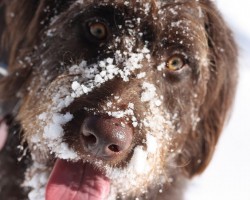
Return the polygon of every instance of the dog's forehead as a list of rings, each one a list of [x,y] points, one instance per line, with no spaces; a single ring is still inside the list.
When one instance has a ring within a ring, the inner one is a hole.
[[[92,10],[88,8],[93,8],[98,9],[98,8],[107,6],[110,8],[116,9],[114,13],[122,12],[120,13],[125,19],[130,18],[136,19],[135,22],[146,21],[149,23],[149,20],[156,26],[160,28],[161,30],[178,28],[183,29],[190,26],[190,22],[195,23],[195,26],[201,26],[204,16],[199,1],[188,0],[145,0],[141,1],[129,0],[131,1],[109,0],[98,1],[88,0],[89,1],[78,0],[74,6],[78,7],[78,9],[82,9],[82,13],[89,10]],[[195,31],[193,30],[185,30],[188,31]]]
[[[128,0],[124,1],[118,0],[103,0],[99,1],[91,0],[79,0],[72,6],[79,6],[80,4],[80,8],[86,10],[90,7],[93,6],[97,8],[99,6],[111,6],[118,9],[121,8],[126,8],[131,10],[135,16],[140,15],[146,15],[141,17],[151,16],[154,18],[151,18],[157,22],[159,22],[158,18],[161,17],[178,17],[180,18],[184,13],[188,13],[191,15],[188,17],[198,18],[196,17],[200,18],[202,15],[199,1],[191,0],[143,0],[139,1],[135,0]],[[165,21],[165,23],[167,22],[169,21]]]

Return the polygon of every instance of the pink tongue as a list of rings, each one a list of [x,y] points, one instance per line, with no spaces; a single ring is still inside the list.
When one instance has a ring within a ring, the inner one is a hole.
[[[110,187],[110,183],[108,179],[91,165],[86,163],[84,164],[80,162],[75,163],[71,162],[66,162],[68,161],[58,159],[56,162],[49,179],[46,189],[46,200],[102,200],[106,199],[109,193]]]

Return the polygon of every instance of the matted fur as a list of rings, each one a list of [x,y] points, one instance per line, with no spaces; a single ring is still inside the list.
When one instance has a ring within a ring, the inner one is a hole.
[[[237,76],[236,62],[237,58],[237,49],[230,31],[212,2],[208,0],[172,0],[158,1],[154,0],[130,1],[100,1],[88,0],[84,1],[48,0],[43,1],[23,0],[3,0],[1,7],[1,47],[8,62],[8,75],[0,80],[0,97],[1,115],[9,126],[9,136],[5,147],[0,153],[0,199],[25,199],[32,188],[22,186],[28,183],[31,177],[43,172],[50,173],[56,157],[62,158],[61,149],[54,149],[55,144],[60,146],[60,142],[66,143],[75,154],[65,158],[69,160],[86,160],[104,171],[112,181],[111,198],[132,199],[138,198],[147,199],[168,199],[173,200],[182,199],[183,190],[187,180],[203,171],[209,163],[232,104],[235,91]],[[79,126],[87,115],[115,115],[119,110],[123,112],[133,128],[133,141],[127,155],[111,162],[103,161],[100,167],[96,158],[89,158],[79,144]],[[72,86],[75,81],[87,85],[96,83],[94,79],[87,75],[85,68],[100,67],[100,61],[113,63],[122,72],[99,84],[93,86],[89,92],[74,96]],[[87,19],[97,16],[108,21],[112,33],[105,43],[88,40],[82,25]],[[53,124],[53,117],[57,115],[64,116],[68,113],[72,114],[73,119],[66,121],[63,127],[64,133],[62,139],[53,143],[46,138],[45,128]],[[129,163],[140,146],[146,152],[149,169],[146,174],[134,173],[128,174]],[[172,55],[180,55],[184,57],[186,64],[181,70],[174,72],[168,71],[163,67]],[[129,69],[129,75],[124,75],[126,66],[134,62],[132,56],[136,56],[135,69]],[[149,134],[157,144],[157,148],[150,152],[150,143]],[[122,178],[126,178],[127,182],[135,181],[136,185],[125,185]],[[34,169],[35,162],[43,165],[43,169]],[[143,95],[151,91],[153,97],[149,99]],[[68,96],[70,100],[66,102]]]

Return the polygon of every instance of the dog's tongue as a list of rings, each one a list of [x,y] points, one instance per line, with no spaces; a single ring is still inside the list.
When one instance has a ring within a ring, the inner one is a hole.
[[[46,200],[102,200],[106,199],[109,193],[110,187],[110,183],[108,179],[99,171],[93,168],[94,167],[87,163],[84,164],[80,162],[75,163],[71,162],[66,162],[68,161],[58,159],[56,162],[49,179],[46,189]]]

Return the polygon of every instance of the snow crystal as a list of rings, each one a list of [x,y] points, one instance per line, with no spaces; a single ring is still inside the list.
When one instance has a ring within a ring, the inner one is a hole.
[[[117,111],[115,112],[108,112],[110,116],[113,116],[115,118],[121,118],[125,116],[125,112],[123,111]]]
[[[161,63],[161,64],[157,66],[157,70],[160,71],[164,70],[166,67],[166,63],[165,62]]]
[[[58,157],[62,159],[69,160],[67,159],[73,160],[77,159],[78,156],[77,153],[72,150],[67,143],[63,142],[60,142],[55,148],[57,149],[55,150],[57,154]]]
[[[94,81],[96,84],[100,84],[105,82],[105,81],[102,77],[102,76],[98,74],[95,76],[95,80]],[[105,71],[105,73],[106,73],[106,72]]]
[[[174,27],[180,27],[180,24],[184,22],[182,20],[178,20],[180,21],[171,22],[171,26]]]
[[[144,78],[145,76],[146,78],[146,73],[144,72],[140,72],[142,73],[137,74],[137,78],[140,79]]]
[[[132,167],[136,173],[141,174],[146,174],[149,170],[149,168],[147,160],[147,152],[143,150],[143,148],[142,146],[138,146],[134,149],[134,153],[129,164],[129,167]]]
[[[113,117],[116,118],[125,118],[125,116],[130,116],[134,117],[135,121],[136,121],[136,119],[134,116],[134,110],[133,112],[134,106],[131,102],[128,106],[129,107],[125,110],[112,111],[108,111],[107,113],[108,115]]]
[[[144,11],[146,15],[148,15],[151,8],[151,4],[150,3],[146,3],[145,5],[144,3]]]
[[[69,120],[70,121],[73,117],[74,116],[69,113],[64,114],[66,115],[54,114],[52,118],[52,123],[48,124],[50,125],[45,126],[44,130],[44,134],[43,135],[45,139],[54,140],[55,140],[63,136],[63,130],[62,125],[66,124]]]
[[[64,159],[69,159],[73,160],[77,158],[77,154],[70,148],[69,148],[68,144],[64,143],[63,140],[64,131],[62,127],[64,125],[68,122],[72,120],[73,116],[72,114],[68,113],[64,114],[54,113],[51,118],[51,121],[44,128],[43,134],[43,138],[45,139],[48,146],[53,153],[56,153],[57,157]],[[32,140],[34,141],[38,140],[38,138],[33,136]],[[40,119],[43,119],[43,113],[42,116],[40,114]]]
[[[46,169],[47,169],[47,166],[36,162],[34,162],[31,168],[26,171],[25,176],[25,180],[23,184],[23,186],[32,188],[28,195],[29,200],[44,200],[45,188],[49,175]]]
[[[58,124],[63,125],[70,121],[71,119],[72,121],[73,115],[69,113],[67,113],[63,115],[61,114],[62,115],[56,114],[53,116],[53,122],[57,123]]]
[[[157,107],[159,107],[162,103],[162,101],[158,99],[157,98],[154,102]]]
[[[155,153],[157,149],[157,141],[155,137],[149,134],[147,134],[146,137],[147,151],[150,153]]]
[[[46,33],[47,36],[49,37],[53,37],[54,33],[55,33],[56,29],[49,29]]]
[[[134,109],[134,103],[129,103],[128,106],[128,108],[133,109]]]
[[[38,188],[35,190],[33,190],[28,194],[29,200],[42,200],[44,199],[45,189],[44,187],[41,187],[41,185],[45,185],[47,181],[47,177],[48,178],[46,173],[37,173],[39,174],[34,174],[34,175],[31,179],[29,185],[29,186],[33,188]]]
[[[81,85],[76,81],[75,80],[72,84],[72,89],[75,91],[77,91],[80,87],[81,89]]]
[[[38,144],[40,141],[40,139],[39,135],[35,134],[31,136],[31,140],[30,141],[34,144]]]
[[[45,121],[47,118],[47,114],[48,113],[44,112],[38,116],[38,119],[42,121]]]
[[[144,90],[144,91],[141,95],[141,100],[142,102],[146,102],[150,101],[155,97],[156,93],[156,89],[154,85],[146,82],[144,82],[142,87]]]
[[[169,8],[169,10],[173,15],[177,15],[179,13],[173,8]]]
[[[46,126],[44,130],[44,135],[43,133],[44,138],[48,139],[55,140],[63,136],[63,127],[62,129],[61,125],[57,124],[51,124],[47,126]]]

